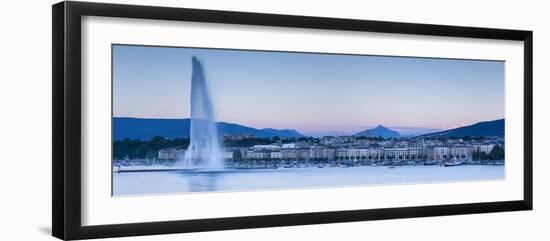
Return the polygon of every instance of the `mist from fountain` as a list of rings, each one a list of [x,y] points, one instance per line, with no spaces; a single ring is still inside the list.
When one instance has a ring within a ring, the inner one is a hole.
[[[184,168],[196,168],[219,169],[223,168],[223,158],[215,118],[213,103],[209,91],[203,67],[200,61],[193,55],[192,60],[191,93],[190,98],[191,111],[190,130],[190,144],[184,155],[183,162]]]

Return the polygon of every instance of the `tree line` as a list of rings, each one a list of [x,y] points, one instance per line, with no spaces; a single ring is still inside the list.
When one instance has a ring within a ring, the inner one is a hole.
[[[170,139],[160,136],[156,136],[149,140],[145,140],[133,139],[126,138],[122,140],[115,140],[113,143],[113,157],[115,160],[130,159],[154,159],[158,157],[158,150],[166,148],[180,148],[184,149],[188,147],[189,143],[189,138],[178,138]]]
[[[495,145],[489,153],[487,153],[479,151],[474,151],[472,154],[472,158],[475,160],[504,160],[505,156],[505,152],[503,147],[500,145]]]
[[[177,138],[171,139],[160,136],[156,136],[149,140],[132,139],[128,138],[121,140],[115,140],[113,143],[113,156],[114,160],[131,159],[156,159],[158,156],[158,151],[162,149],[169,148],[187,149],[190,141],[189,138]],[[281,139],[277,137],[273,137],[271,138],[251,138],[239,140],[225,140],[223,144],[224,147],[251,147],[255,145],[264,145],[272,143],[279,140],[283,143],[291,142],[300,140],[300,138]]]

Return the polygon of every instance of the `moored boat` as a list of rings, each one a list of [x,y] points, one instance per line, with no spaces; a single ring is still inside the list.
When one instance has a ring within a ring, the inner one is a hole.
[[[446,161],[443,163],[445,167],[457,166],[462,165],[462,162],[457,160],[453,160],[449,161]]]
[[[432,160],[434,161],[428,161],[424,162],[424,165],[427,166],[433,165],[437,165],[438,161],[436,160]]]

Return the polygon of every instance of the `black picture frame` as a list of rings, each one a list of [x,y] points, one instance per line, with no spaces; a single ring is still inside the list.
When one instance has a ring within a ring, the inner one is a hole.
[[[52,22],[53,26],[52,43],[53,114],[52,187],[52,234],[56,237],[64,240],[176,233],[283,226],[420,217],[527,210],[533,210],[532,171],[532,135],[533,99],[532,95],[533,37],[532,31],[421,24],[298,16],[270,14],[146,6],[111,4],[69,1],[58,3],[52,6]],[[436,36],[443,36],[524,41],[524,168],[523,199],[498,202],[470,203],[447,205],[357,210],[348,210],[325,212],[188,220],[89,226],[82,226],[81,221],[81,110],[81,20],[82,16],[95,16],[183,21],[306,28],[317,29],[358,31]]]

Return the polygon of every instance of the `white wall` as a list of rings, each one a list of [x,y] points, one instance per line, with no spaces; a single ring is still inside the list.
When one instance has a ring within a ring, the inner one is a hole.
[[[261,1],[247,0],[218,1],[196,0],[191,1],[159,0],[122,1],[116,2],[181,6],[197,8],[292,14],[425,23],[534,30],[534,77],[535,121],[534,125],[535,183],[535,211],[441,217],[290,227],[154,236],[155,240],[294,240],[332,240],[336,239],[355,240],[484,240],[548,240],[550,236],[548,226],[550,215],[550,190],[546,185],[550,183],[548,155],[543,153],[548,142],[545,137],[549,132],[550,117],[547,107],[550,75],[547,58],[550,53],[550,26],[545,1],[478,1],[472,0],[450,1],[424,0],[406,1],[388,0],[375,2],[343,0],[322,2],[313,0],[302,1],[282,0]],[[0,114],[0,150],[2,154],[0,176],[0,240],[53,240],[48,233],[51,229],[51,172],[51,13],[50,6],[54,1],[37,0],[33,1],[10,1],[2,4],[0,27]],[[122,238],[118,240],[152,240],[148,237]]]

